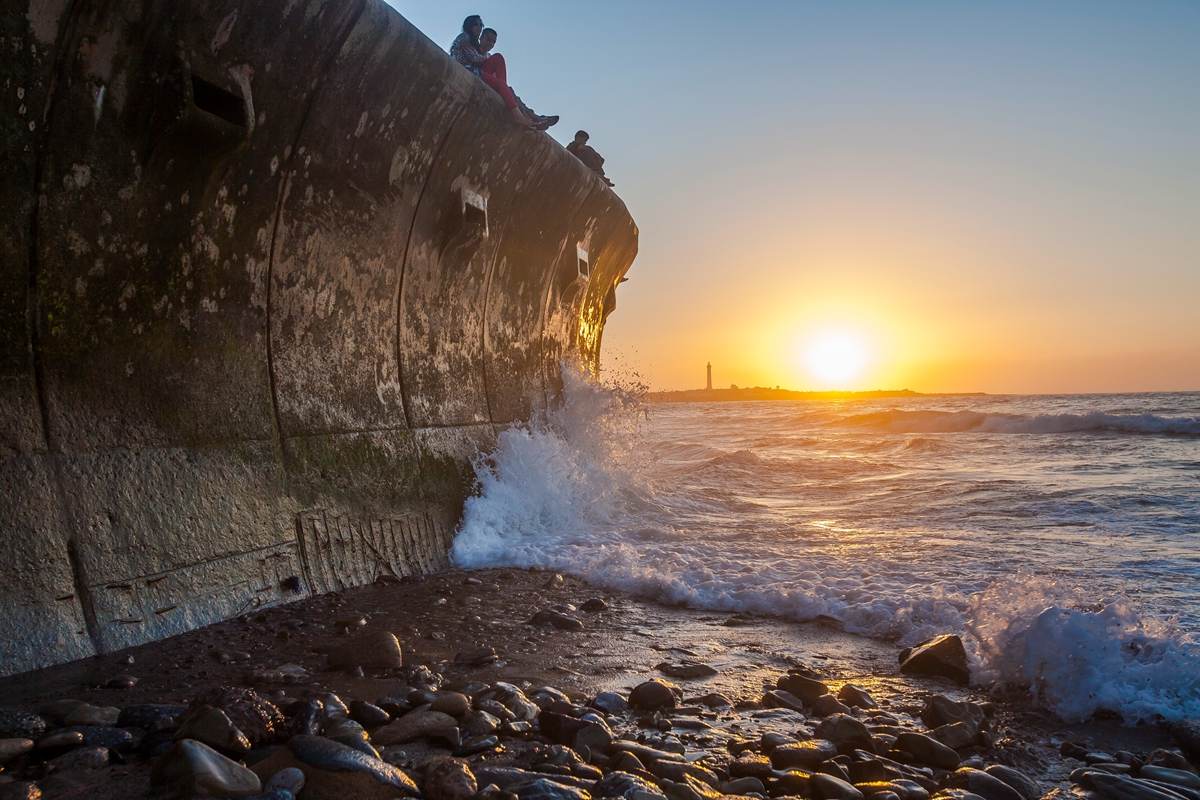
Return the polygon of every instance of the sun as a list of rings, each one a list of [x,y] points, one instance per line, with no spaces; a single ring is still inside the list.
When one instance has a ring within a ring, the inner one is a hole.
[[[809,340],[804,349],[804,363],[811,374],[824,384],[841,388],[861,374],[867,365],[869,356],[867,347],[860,337],[846,331],[832,330],[818,333]]]

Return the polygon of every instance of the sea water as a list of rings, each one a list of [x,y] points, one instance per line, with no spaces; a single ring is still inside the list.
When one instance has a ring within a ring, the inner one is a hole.
[[[1037,700],[1072,722],[1106,708],[1130,721],[1200,717],[1200,394],[918,397],[874,400],[642,404],[635,395],[569,376],[562,398],[542,420],[501,433],[494,451],[477,459],[478,493],[468,500],[451,555],[460,566],[537,566],[576,574],[596,584],[699,608],[774,615],[805,622],[825,614],[856,633],[909,645],[941,633],[960,633],[967,645],[977,685],[1027,685]]]

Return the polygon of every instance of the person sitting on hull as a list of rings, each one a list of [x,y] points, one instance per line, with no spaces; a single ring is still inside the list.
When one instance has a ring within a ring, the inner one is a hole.
[[[484,26],[480,15],[471,15],[464,20],[462,31],[454,40],[449,51],[450,55],[466,69],[485,81],[503,97],[508,106],[508,98],[492,81],[484,76],[484,66],[489,60],[489,56],[481,45],[481,37],[484,31]],[[494,74],[498,72],[503,73],[505,77],[499,81],[507,90],[520,113],[514,116],[522,126],[542,131],[558,122],[559,117],[538,115],[507,87],[505,65],[502,57],[498,54],[492,58],[499,58],[490,71]],[[491,33],[492,47],[495,42],[495,30],[487,29]]]
[[[587,143],[590,137],[586,131],[580,130],[575,135],[574,140],[566,146],[566,150],[576,156],[586,166],[594,171],[608,187],[615,186],[605,174],[603,169],[604,159],[591,147]]]

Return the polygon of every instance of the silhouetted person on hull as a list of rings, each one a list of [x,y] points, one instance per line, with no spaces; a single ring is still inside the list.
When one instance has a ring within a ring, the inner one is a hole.
[[[507,87],[505,63],[501,55],[489,57],[488,52],[495,45],[496,33],[492,28],[485,29],[480,15],[471,15],[464,20],[462,30],[452,43],[449,53],[458,63],[484,81],[504,98],[507,107],[514,110],[514,117],[521,126],[543,131],[557,122],[559,117],[538,115]],[[486,32],[489,42],[485,47],[482,40]],[[509,104],[510,99],[515,102],[515,106]],[[490,60],[491,68],[486,67]]]
[[[597,174],[605,184],[611,187],[615,185],[606,176],[603,169],[604,159],[591,147],[587,143],[590,137],[586,131],[580,130],[575,135],[574,141],[567,145],[566,149]]]

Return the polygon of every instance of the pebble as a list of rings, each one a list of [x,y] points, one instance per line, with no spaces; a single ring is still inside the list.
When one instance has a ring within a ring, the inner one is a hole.
[[[849,714],[851,710],[849,706],[842,704],[833,694],[828,694],[818,697],[813,704],[812,710],[814,715],[820,717],[826,717],[836,714]]]
[[[4,764],[31,751],[34,747],[34,743],[31,739],[17,737],[13,738],[0,739],[0,765]],[[82,740],[80,736],[80,744]]]
[[[353,700],[349,705],[350,718],[366,728],[375,728],[385,725],[391,721],[391,715],[379,706],[365,701]]]
[[[1041,788],[1031,779],[1023,773],[1011,767],[1004,765],[991,765],[986,768],[985,772],[1003,781],[1016,791],[1025,800],[1037,800],[1042,797]]]
[[[960,758],[956,752],[931,737],[917,733],[906,732],[897,736],[896,748],[912,755],[917,761],[937,768],[951,770],[957,768],[960,762]]]
[[[809,780],[809,785],[813,796],[822,800],[863,800],[864,796],[857,788],[843,779],[826,774],[816,773]]]
[[[1200,790],[1200,777],[1191,772],[1152,765],[1144,765],[1139,772],[1139,777],[1188,788]]]
[[[72,730],[60,729],[44,736],[38,740],[37,747],[40,750],[47,750],[78,747],[84,745],[84,738],[81,732]]]
[[[746,777],[724,783],[719,789],[723,794],[734,795],[746,795],[752,793],[756,793],[765,796],[767,791],[763,783],[760,779],[753,777]]]
[[[175,741],[188,739],[200,742],[216,750],[239,757],[251,749],[251,742],[237,727],[222,709],[210,708],[194,714],[181,726],[174,736]]]
[[[787,692],[799,699],[804,705],[811,706],[820,696],[830,693],[827,685],[820,681],[800,674],[790,673],[778,679],[776,688]]]
[[[980,705],[972,702],[956,702],[942,695],[933,695],[928,700],[920,715],[922,722],[931,729],[936,729],[945,725],[961,722],[976,734],[987,728],[986,714]]]
[[[853,684],[846,684],[839,691],[836,698],[852,708],[871,709],[878,708],[878,705],[866,690]]]
[[[401,648],[398,640],[392,633],[379,629],[363,630],[350,641],[334,649],[329,655],[329,666],[338,669],[351,669],[355,667],[384,668],[388,669],[401,667],[403,661]]]
[[[625,800],[655,800],[666,797],[657,787],[638,776],[625,772],[617,771],[611,773],[596,783],[592,790],[593,796],[608,798],[625,798]]]
[[[542,778],[524,784],[515,788],[514,792],[519,800],[590,800],[591,794],[587,791]]]
[[[945,779],[943,787],[964,789],[978,795],[986,800],[1023,800],[1022,796],[1017,790],[998,778],[986,772],[977,769],[965,768],[960,768]]]
[[[111,689],[126,689],[131,688],[140,680],[136,677],[131,675],[123,674],[114,677],[105,682],[104,687]]]
[[[496,650],[491,647],[484,647],[473,650],[457,653],[454,659],[455,663],[462,664],[477,668],[482,667],[496,662],[500,659]]]
[[[57,770],[77,769],[100,769],[109,766],[109,749],[102,747],[86,747],[76,749],[55,758],[49,762]]]
[[[823,762],[838,755],[838,748],[833,742],[820,738],[815,738],[806,741],[778,746],[770,752],[770,763],[777,769],[785,769],[797,767],[814,768]]]
[[[604,692],[597,695],[590,701],[589,705],[608,714],[619,714],[623,713],[629,709],[629,703],[622,697],[618,694],[613,692]]]
[[[470,708],[470,699],[465,695],[458,692],[445,692],[438,694],[436,698],[431,704],[431,710],[441,712],[454,717],[462,717]]]
[[[961,721],[942,726],[932,730],[931,735],[941,743],[955,750],[966,747],[974,743],[978,739],[979,733]]]
[[[970,673],[964,646],[960,638],[954,634],[945,634],[921,643],[911,648],[906,648],[899,653],[900,673],[907,675],[930,675],[948,678],[964,686],[969,685]]]
[[[481,710],[472,710],[463,715],[459,720],[459,726],[467,736],[488,736],[501,728],[501,721],[493,715]]]
[[[96,726],[78,726],[70,729],[83,736],[83,747],[107,747],[111,750],[121,753],[126,753],[133,750],[133,734],[119,728],[104,728]]]
[[[299,795],[305,783],[305,776],[302,770],[292,767],[288,767],[275,772],[267,781],[265,787],[267,791],[277,791],[281,790],[288,791],[295,795]]]
[[[267,759],[255,765],[253,769],[257,774],[270,776],[285,768],[298,768],[304,773],[306,781],[304,795],[314,797],[343,797],[350,798],[397,797],[403,794],[420,795],[418,787],[403,771],[381,760],[334,741],[318,736],[296,735]]]
[[[835,714],[823,720],[816,728],[814,733],[817,738],[827,739],[835,745],[839,753],[851,753],[855,750],[873,751],[873,741],[870,732],[863,722],[847,714]],[[955,766],[957,766],[957,756],[955,756]]]
[[[544,588],[552,589],[557,588],[561,588],[565,582],[563,576],[559,574],[555,574],[548,579],[544,585]]]
[[[72,710],[64,719],[64,726],[115,726],[120,716],[120,709],[113,707],[99,707],[85,703]]]
[[[377,730],[372,738],[377,745],[383,746],[408,743],[425,737],[435,730],[456,727],[456,722],[454,718],[440,711],[427,710],[429,711],[414,711]]]
[[[45,718],[60,723],[72,711],[79,706],[84,705],[84,701],[73,699],[62,699],[42,704],[39,708],[39,714]]]
[[[628,702],[632,708],[647,711],[656,711],[666,709],[674,709],[676,705],[676,697],[673,691],[674,685],[662,681],[652,680],[643,683],[634,688],[630,694]]]
[[[473,755],[494,749],[499,746],[499,738],[495,736],[485,735],[480,735],[463,742],[461,746],[454,750],[455,755],[461,757]]]
[[[177,725],[179,719],[186,710],[188,706],[169,704],[135,704],[122,709],[117,720],[117,728],[138,727],[149,731]]]
[[[193,740],[183,740],[176,743],[154,763],[151,773],[151,787],[161,793],[170,793],[177,797],[236,797],[252,795],[262,789],[259,777],[252,771],[201,743]]]
[[[706,664],[697,661],[685,660],[677,663],[664,662],[657,665],[655,669],[670,677],[680,680],[689,680],[700,679],[714,676],[718,674],[718,670]]]
[[[594,598],[586,601],[580,606],[581,610],[590,613],[595,613],[605,611],[609,608],[606,601],[600,598]]]
[[[7,708],[0,708],[0,739],[19,738],[36,740],[40,738],[45,731],[47,726],[45,719],[38,715]]]
[[[476,778],[466,762],[455,757],[434,762],[427,768],[424,786],[425,796],[431,800],[467,800],[475,795],[479,789]]]
[[[540,610],[533,615],[528,624],[539,626],[549,626],[559,630],[570,631],[583,630],[584,626],[582,621],[553,610]]]

